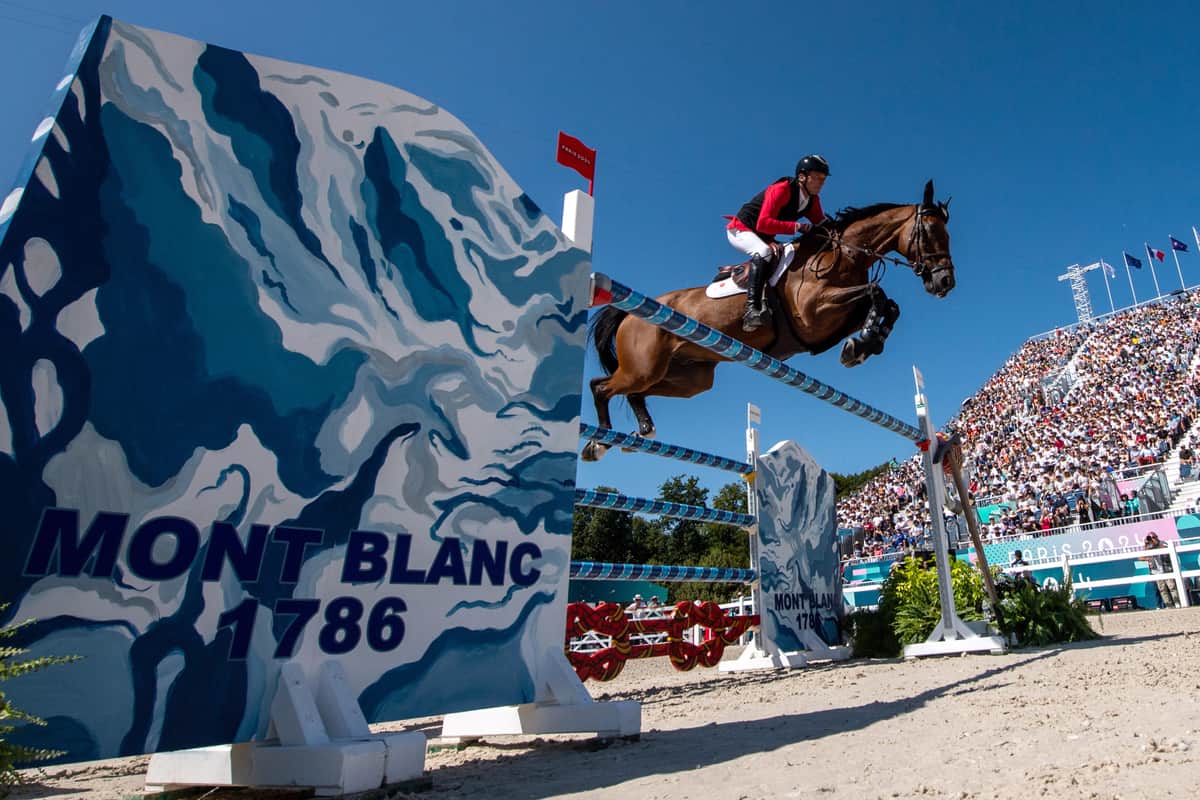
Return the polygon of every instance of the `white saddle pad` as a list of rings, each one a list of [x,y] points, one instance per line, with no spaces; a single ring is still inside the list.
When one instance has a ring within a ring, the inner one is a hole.
[[[707,297],[717,299],[743,293],[746,291],[743,287],[739,287],[732,278],[726,278],[709,284],[705,291]],[[794,246],[789,242],[784,248],[778,264],[768,282],[771,286],[775,286],[792,262],[794,255]]]

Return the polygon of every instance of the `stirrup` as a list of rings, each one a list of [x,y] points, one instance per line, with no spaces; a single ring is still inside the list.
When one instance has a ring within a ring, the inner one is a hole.
[[[772,322],[772,311],[764,304],[761,309],[756,309],[752,307],[748,307],[744,313],[742,320],[742,330],[745,332],[752,332]]]

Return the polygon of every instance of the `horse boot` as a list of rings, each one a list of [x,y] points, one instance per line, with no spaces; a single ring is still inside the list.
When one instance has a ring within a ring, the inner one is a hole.
[[[884,344],[900,314],[899,306],[892,299],[884,297],[881,301],[876,295],[862,328],[858,334],[844,342],[840,356],[841,363],[848,367],[863,363],[868,357],[881,354],[884,348]]]
[[[755,254],[751,259],[748,280],[746,309],[743,316],[742,329],[746,332],[752,332],[772,322],[772,312],[764,301],[763,293],[769,265],[767,259]]]

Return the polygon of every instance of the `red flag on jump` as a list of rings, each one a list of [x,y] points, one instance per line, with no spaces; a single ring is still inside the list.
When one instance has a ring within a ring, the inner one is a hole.
[[[589,181],[589,193],[591,193],[591,183],[594,179],[596,151],[586,146],[579,140],[560,131],[558,137],[557,162],[574,170]]]

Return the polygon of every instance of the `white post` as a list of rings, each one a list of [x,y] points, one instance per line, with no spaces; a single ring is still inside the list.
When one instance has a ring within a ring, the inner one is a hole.
[[[755,518],[755,524],[746,531],[749,539],[750,568],[756,571],[756,578],[751,585],[751,595],[755,613],[765,615],[761,586],[761,577],[757,573],[761,569],[757,520],[759,511],[756,487],[757,480],[758,430],[753,425],[761,423],[761,410],[752,403],[747,403],[746,454],[747,461],[755,470],[746,482],[747,502],[747,513]],[[754,632],[751,648],[765,653],[760,625]]]
[[[1111,266],[1101,259],[1101,270],[1104,280],[1108,297],[1110,301],[1110,312],[1115,313],[1115,307],[1108,278],[1107,270],[1111,268]]]
[[[1176,264],[1178,273],[1181,283],[1181,289],[1186,290],[1186,286],[1178,257],[1178,253],[1173,244],[1172,243],[1171,251]],[[1172,235],[1170,239],[1173,243],[1174,237]]]
[[[923,376],[914,365],[913,370],[916,392],[914,400],[920,429],[928,443],[923,454],[928,502],[934,542],[942,617],[926,642],[907,645],[904,649],[905,658],[981,651],[1003,652],[1007,649],[1000,636],[981,636],[972,631],[956,612],[950,573],[951,569],[943,512],[945,493],[941,464],[935,464],[933,458],[937,440],[924,390]]]
[[[592,246],[594,215],[594,198],[581,190],[574,190],[564,195],[563,221],[562,229],[564,234],[579,248],[591,252]]]
[[[1138,304],[1138,302],[1131,276],[1128,254],[1123,251],[1123,259],[1131,292],[1133,299],[1133,304],[1135,308]]]
[[[1144,244],[1152,274],[1153,281],[1156,289],[1156,299],[1161,297],[1161,291],[1157,280],[1155,267],[1154,264],[1155,258],[1153,252],[1149,246],[1147,241]]]

